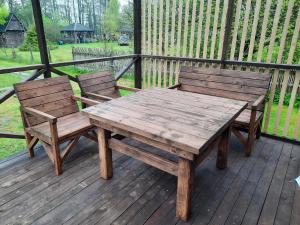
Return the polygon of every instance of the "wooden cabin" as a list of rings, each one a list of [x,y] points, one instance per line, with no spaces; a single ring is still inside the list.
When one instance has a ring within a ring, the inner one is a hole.
[[[23,43],[26,30],[25,26],[22,23],[17,17],[15,14],[11,13],[7,16],[5,24],[1,25],[0,26],[0,46],[3,47],[9,47],[11,48],[20,46]]]
[[[94,30],[88,27],[78,23],[73,23],[61,29],[61,34],[63,37],[63,42],[68,43],[81,43],[92,42],[94,39]]]

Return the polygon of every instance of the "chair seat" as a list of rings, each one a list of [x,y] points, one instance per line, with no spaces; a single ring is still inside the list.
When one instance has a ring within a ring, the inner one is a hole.
[[[58,118],[57,122],[58,136],[59,142],[66,140],[78,135],[78,134],[83,133],[87,131],[93,127],[93,125],[91,125],[88,117],[85,113],[81,112],[77,112],[63,117]],[[51,136],[50,127],[48,122],[47,122],[28,128],[27,129],[28,132],[42,140],[48,143],[51,143]]]
[[[245,109],[247,110],[245,110],[238,116],[234,122],[234,126],[235,125],[242,126],[240,125],[248,127],[250,124],[251,110]],[[255,123],[256,123],[262,118],[263,114],[262,112],[258,111],[256,113],[256,118]]]

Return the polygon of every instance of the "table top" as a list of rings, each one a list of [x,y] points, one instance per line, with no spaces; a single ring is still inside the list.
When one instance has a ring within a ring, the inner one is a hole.
[[[93,119],[103,124],[104,128],[106,123],[110,126],[163,143],[176,147],[194,154],[198,154],[203,150],[222,133],[247,106],[247,102],[206,95],[167,89],[156,88],[152,89],[148,89],[93,106],[82,110],[87,112],[93,123]]]

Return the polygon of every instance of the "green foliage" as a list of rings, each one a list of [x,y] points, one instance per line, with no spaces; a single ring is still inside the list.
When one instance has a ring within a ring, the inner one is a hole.
[[[39,51],[38,42],[36,31],[34,26],[30,26],[27,31],[23,45],[18,49],[21,51],[29,51],[31,49],[33,51]]]
[[[104,19],[104,28],[105,34],[112,37],[116,37],[117,33],[119,29],[120,20],[119,13],[120,5],[118,0],[110,0],[107,8],[105,12]]]
[[[9,13],[7,8],[3,5],[0,4],[0,25],[1,25],[5,24],[6,20],[5,20]]]
[[[68,24],[60,18],[58,14],[54,14],[52,19],[46,16],[43,17],[43,21],[46,39],[52,42],[56,42],[60,39],[61,35],[60,34],[60,29],[64,26]]]

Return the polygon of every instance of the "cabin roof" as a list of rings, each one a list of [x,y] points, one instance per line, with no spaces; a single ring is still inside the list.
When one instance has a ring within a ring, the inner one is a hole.
[[[88,27],[78,23],[72,23],[74,24],[70,24],[66,26],[61,29],[61,32],[94,32],[94,30]]]
[[[24,31],[22,32],[26,31],[26,29],[22,23],[17,17],[14,13],[9,13],[9,14],[5,19],[6,22],[4,24],[0,25],[0,32],[6,32],[9,26],[9,25],[13,18],[14,18],[19,22],[20,26],[20,28],[18,29],[8,29],[11,31]]]

